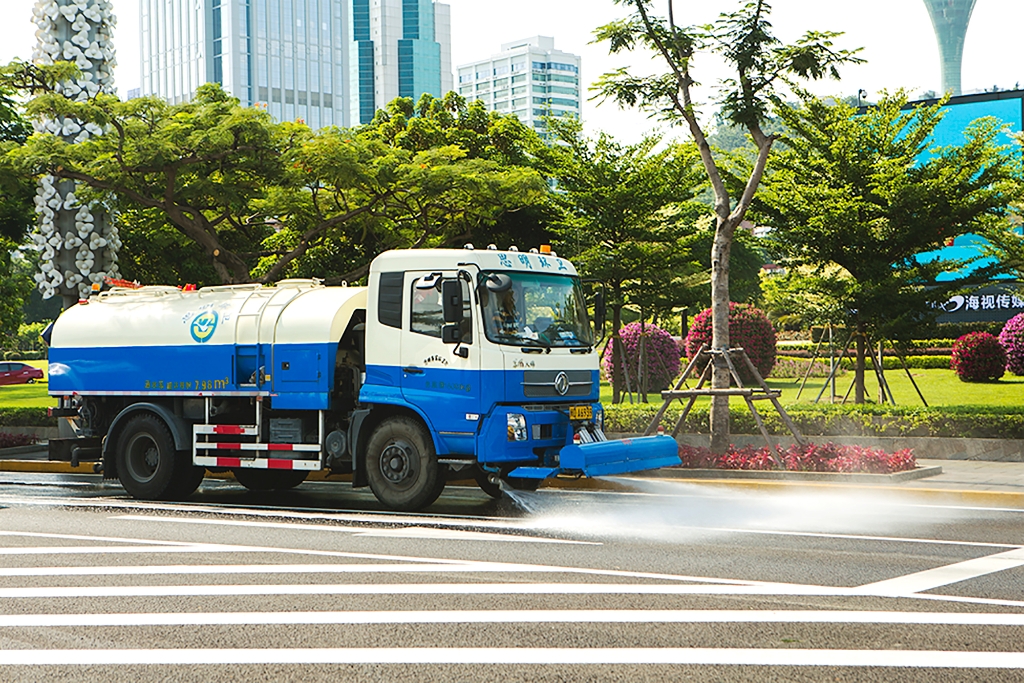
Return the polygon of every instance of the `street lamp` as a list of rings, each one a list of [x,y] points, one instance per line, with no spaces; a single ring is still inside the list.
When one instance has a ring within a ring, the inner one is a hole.
[[[857,94],[858,102],[858,108],[862,106],[862,100],[866,99],[868,94],[866,90],[862,89],[859,89]]]

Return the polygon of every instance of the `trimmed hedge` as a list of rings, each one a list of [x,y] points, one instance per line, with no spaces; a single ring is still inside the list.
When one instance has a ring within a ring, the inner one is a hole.
[[[55,418],[47,417],[47,408],[30,407],[24,408],[0,407],[0,426],[41,427],[52,427],[57,425]]]
[[[955,340],[951,338],[938,338],[934,339],[915,340],[908,343],[908,347],[920,353],[924,352],[930,355],[934,353],[944,353],[948,354]],[[816,347],[816,343],[805,341],[803,342],[782,344],[778,345],[778,353],[788,355],[802,355],[794,352],[807,352],[810,356]],[[837,355],[842,352],[841,344],[843,340],[837,340],[834,347]],[[891,345],[887,345],[884,349],[884,355],[895,355]],[[819,355],[828,353],[828,345],[823,343],[819,350]],[[851,343],[849,353],[855,353],[855,346]],[[874,352],[877,353],[877,346]]]
[[[950,355],[947,351],[946,355],[918,355],[905,357],[909,369],[950,369]],[[883,362],[882,366],[884,370],[902,370],[903,366],[897,356],[883,356]],[[855,366],[856,360],[846,356],[840,364],[842,370],[852,370]],[[865,365],[868,371],[874,371],[874,358],[869,356],[865,360]],[[826,356],[823,360],[820,356],[818,362],[824,364],[827,370],[829,360]],[[789,356],[779,355],[778,360],[790,358]],[[808,360],[800,357],[792,357],[805,362]]]
[[[931,407],[860,405],[826,405],[788,406],[787,412],[802,433],[811,436],[919,436],[923,437],[1024,439],[1024,408],[988,407],[981,406]],[[611,433],[642,433],[660,408],[660,403],[605,405],[605,431]],[[758,429],[748,409],[738,406],[731,409],[732,432],[738,434],[758,434]],[[687,433],[708,434],[708,405],[694,406],[682,428]],[[790,433],[776,412],[771,407],[759,409],[769,433],[785,436]],[[683,407],[677,403],[669,407],[662,423],[670,433]]]

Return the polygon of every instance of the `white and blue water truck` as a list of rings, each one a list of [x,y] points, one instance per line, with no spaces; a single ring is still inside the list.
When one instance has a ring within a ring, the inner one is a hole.
[[[159,285],[99,291],[63,313],[49,331],[49,392],[60,399],[54,414],[72,424],[75,436],[51,441],[52,459],[101,460],[104,477],[118,479],[131,496],[142,499],[180,499],[196,491],[206,471],[231,471],[240,483],[254,491],[297,487],[312,470],[351,473],[354,486],[369,486],[382,505],[399,510],[417,510],[435,502],[449,478],[474,478],[490,495],[500,495],[500,481],[517,488],[534,488],[547,477],[612,475],[678,464],[676,442],[667,435],[608,441],[604,435],[596,344],[580,279],[572,263],[553,254],[467,249],[405,250],[386,252],[372,262],[367,287],[325,286],[314,280],[287,280],[270,287],[257,284],[205,287],[193,292]]]

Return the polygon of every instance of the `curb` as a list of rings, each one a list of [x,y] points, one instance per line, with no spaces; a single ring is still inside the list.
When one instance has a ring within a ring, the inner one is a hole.
[[[623,481],[581,478],[554,478],[544,484],[545,489],[576,490],[626,491],[632,490],[626,482],[630,479],[653,481],[667,481],[703,486],[780,493],[788,490],[851,491],[866,493],[893,493],[934,503],[961,504],[1018,509],[1024,509],[1024,493],[962,489],[917,488],[837,481],[794,479],[761,479],[720,477],[716,478],[694,477],[689,474],[698,470],[682,471],[666,476],[661,469],[656,475],[640,477],[623,475]],[[92,463],[84,463],[75,469],[65,462],[30,460],[0,460],[0,472],[15,472],[93,475]],[[307,481],[332,482],[351,482],[351,474],[329,475],[323,471],[310,473]],[[208,473],[207,477],[213,479],[231,479],[231,473]],[[454,485],[477,486],[471,479],[448,482]],[[863,475],[888,478],[892,475]],[[919,468],[926,471],[934,468]]]

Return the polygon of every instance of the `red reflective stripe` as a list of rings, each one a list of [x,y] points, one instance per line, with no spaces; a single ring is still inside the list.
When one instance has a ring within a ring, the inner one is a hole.
[[[220,450],[241,450],[242,446],[241,443],[234,443],[222,442],[216,444],[216,448]]]
[[[267,450],[272,451],[293,451],[293,444],[272,443],[267,445]]]
[[[242,426],[228,425],[215,425],[213,431],[216,434],[240,434],[244,433],[244,429]]]
[[[291,460],[277,459],[268,459],[268,469],[280,469],[289,470],[293,469],[293,464]]]
[[[217,466],[220,467],[236,467],[236,468],[241,466],[241,458],[233,458],[217,457]]]

